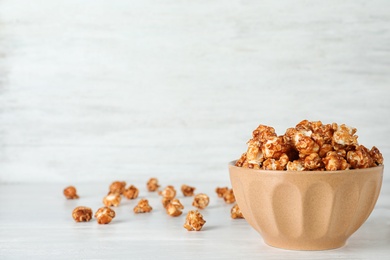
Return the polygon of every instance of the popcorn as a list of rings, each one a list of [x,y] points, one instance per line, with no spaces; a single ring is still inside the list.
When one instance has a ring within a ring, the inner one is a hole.
[[[280,136],[276,135],[274,128],[260,124],[252,133],[252,137],[248,142],[248,150],[235,162],[235,166],[252,169],[276,170],[311,171],[321,171],[326,170],[330,171],[372,167],[383,164],[383,157],[379,150],[375,147],[370,150],[358,144],[356,132],[356,128],[350,127],[343,124],[339,125],[335,123],[329,124],[324,124],[320,121],[313,121],[303,120],[294,127],[287,129],[284,135]]]
[[[184,226],[184,228],[188,230],[189,231],[200,231],[206,222],[203,218],[202,214],[200,213],[196,210],[192,210],[187,213],[187,214]]]
[[[223,198],[226,203],[230,204],[235,202],[235,196],[233,190],[234,189],[229,189],[228,191],[224,193]]]
[[[240,218],[244,218],[242,213],[240,209],[239,208],[238,204],[236,204],[232,207],[231,212],[231,217],[234,219]]]
[[[180,216],[182,213],[182,209],[184,209],[184,207],[178,199],[174,199],[170,201],[167,206],[166,209],[167,214],[174,217]]]
[[[95,215],[94,215],[97,220],[98,224],[109,224],[115,216],[115,211],[108,207],[101,207],[103,208],[99,208]]]
[[[352,168],[367,168],[371,167],[376,166],[376,165],[373,159],[370,154],[370,152],[367,148],[362,145],[359,145],[355,151],[349,151],[347,154],[347,160],[349,164],[350,164]]]
[[[148,191],[153,192],[157,190],[160,186],[158,183],[158,179],[156,178],[150,178],[147,183],[147,187]]]
[[[228,187],[224,187],[220,188],[222,187],[217,187],[216,190],[215,190],[218,196],[219,197],[221,198],[225,195],[223,194],[229,190],[229,189]]]
[[[380,152],[377,147],[373,146],[369,153],[370,155],[373,159],[376,164],[379,165],[383,164],[383,157],[381,153]]]
[[[121,195],[120,197],[119,193],[110,193],[103,199],[103,203],[106,207],[115,206],[115,207],[119,206],[119,205],[121,201]]]
[[[185,197],[189,197],[194,195],[194,192],[196,188],[194,187],[193,187],[186,185],[183,184],[181,187],[181,190],[183,194]]]
[[[165,190],[159,192],[159,195],[163,196],[163,197],[168,199],[172,199],[176,196],[176,192],[175,188],[171,185],[170,185],[168,186],[164,189]]]
[[[304,168],[310,170],[314,170],[322,167],[323,165],[322,161],[320,157],[317,153],[312,153],[304,158],[303,163]]]
[[[123,195],[128,199],[136,199],[138,197],[139,193],[138,187],[137,189],[134,185],[131,185],[130,187],[123,192]]]
[[[209,203],[209,198],[206,194],[202,193],[198,194],[194,197],[194,199],[192,205],[200,209],[203,209],[207,207]]]
[[[295,160],[291,162],[291,161],[287,163],[286,169],[290,171],[301,171],[305,170],[304,166],[304,162],[300,159],[296,160]]]
[[[327,153],[326,157],[322,159],[322,160],[325,165],[325,169],[328,171],[344,170],[349,169],[349,165],[345,159],[335,151],[331,151]]]
[[[109,193],[115,193],[122,194],[124,192],[126,184],[126,182],[122,181],[116,181],[111,184],[109,189],[110,189]]]
[[[134,210],[133,208],[134,213],[138,214],[139,213],[147,213],[152,211],[152,207],[149,204],[148,200],[146,199],[141,199],[138,203],[134,208]]]

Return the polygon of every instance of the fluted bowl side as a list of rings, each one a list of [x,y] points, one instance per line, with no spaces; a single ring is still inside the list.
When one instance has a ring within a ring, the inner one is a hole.
[[[237,202],[247,222],[260,233],[266,243],[272,246],[288,249],[305,250],[320,250],[336,248],[343,246],[348,238],[364,223],[371,213],[377,201],[381,188],[384,166],[379,166],[370,168],[339,171],[277,171],[248,169],[234,166],[234,162],[230,162],[229,169],[231,182]]]

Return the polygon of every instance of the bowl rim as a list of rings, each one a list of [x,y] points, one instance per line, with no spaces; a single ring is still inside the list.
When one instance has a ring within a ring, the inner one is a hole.
[[[228,168],[234,168],[239,169],[245,172],[246,171],[249,173],[254,174],[259,173],[257,174],[282,175],[334,175],[347,174],[353,172],[354,174],[357,173],[365,173],[374,171],[378,170],[382,172],[383,173],[384,168],[384,164],[373,167],[366,168],[360,169],[350,169],[346,170],[328,171],[299,171],[277,170],[272,170],[254,169],[246,168],[235,166],[235,164],[237,160],[234,160],[229,162],[228,166],[230,167]]]

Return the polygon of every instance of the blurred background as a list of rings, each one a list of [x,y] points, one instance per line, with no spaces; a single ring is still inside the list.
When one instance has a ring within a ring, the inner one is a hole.
[[[386,0],[360,1],[274,1],[234,0],[198,1],[62,0],[54,1],[0,0],[0,183],[53,182],[75,183],[150,178],[215,181],[228,181],[227,163],[239,157],[246,149],[246,142],[259,124],[273,125],[279,135],[303,119],[342,123],[358,128],[359,143],[371,148],[374,144],[380,149],[387,163],[390,154],[390,2]],[[390,181],[389,171],[385,169],[385,180]]]

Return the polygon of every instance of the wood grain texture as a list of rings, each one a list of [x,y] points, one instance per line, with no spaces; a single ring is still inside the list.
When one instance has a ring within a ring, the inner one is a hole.
[[[194,185],[198,192],[204,192],[210,196],[210,205],[201,211],[207,223],[201,232],[188,232],[183,226],[186,212],[191,209],[192,197],[183,197],[179,191],[178,197],[185,207],[183,216],[175,218],[168,216],[163,209],[158,194],[146,192],[146,180],[126,180],[140,188],[140,198],[148,198],[153,209],[151,213],[135,215],[132,210],[138,200],[123,200],[121,205],[115,209],[117,217],[108,225],[98,225],[95,219],[87,223],[75,223],[71,216],[72,209],[80,205],[89,206],[95,211],[102,206],[102,199],[108,189],[109,183],[100,183],[80,184],[76,183],[52,184],[0,184],[0,259],[20,259],[28,256],[29,259],[197,259],[336,259],[388,259],[390,252],[389,220],[390,212],[390,196],[389,183],[384,185],[376,207],[367,221],[347,242],[346,246],[335,250],[321,251],[293,251],[274,248],[267,246],[259,235],[243,220],[234,220],[230,218],[230,205],[225,204],[214,192],[215,186],[228,185],[230,183],[194,181],[186,184]],[[80,196],[79,200],[66,200],[62,193],[63,188],[70,184],[76,185]],[[183,182],[170,182],[160,179],[161,184],[166,185],[171,184],[178,188]]]
[[[389,61],[390,57],[390,5],[388,1],[335,1],[317,2],[297,1],[289,3],[270,1],[184,1],[79,1],[73,0],[45,1],[2,0],[0,4],[0,183],[78,182],[105,181],[137,175],[146,177],[152,174],[167,178],[198,178],[212,180],[227,180],[227,162],[236,158],[244,151],[252,130],[260,123],[274,126],[279,134],[303,119],[343,123],[357,127],[360,142],[368,146],[377,145],[387,159],[390,155],[390,101]]]

